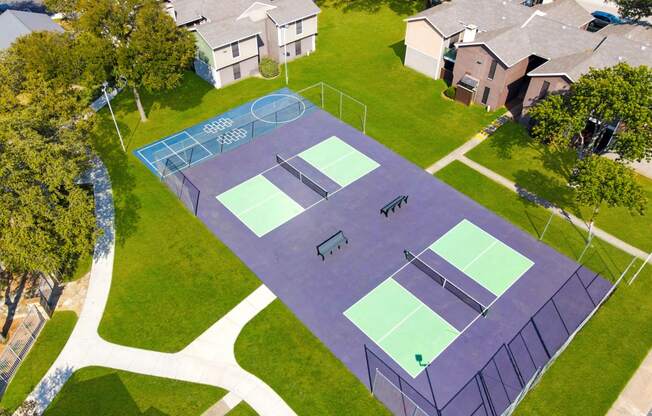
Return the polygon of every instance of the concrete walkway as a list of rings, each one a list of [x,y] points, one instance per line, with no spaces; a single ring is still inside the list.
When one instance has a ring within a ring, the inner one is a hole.
[[[484,132],[479,133],[468,141],[426,169],[427,172],[433,174],[456,160],[461,162],[495,182],[544,207],[556,215],[569,221],[576,226],[588,232],[589,226],[585,221],[557,207],[529,192],[512,181],[502,176],[480,164],[466,157],[465,154],[478,145],[487,137],[491,134],[486,134],[487,128]],[[625,252],[642,260],[652,264],[652,260],[646,252],[625,242],[601,229],[595,226],[592,229],[594,235]]]
[[[652,412],[652,349],[648,354],[639,368],[620,395],[607,414],[607,416],[649,416]]]
[[[36,401],[39,414],[43,412],[75,371],[86,366],[103,366],[137,373],[211,385],[230,391],[222,401],[232,407],[244,400],[260,415],[295,415],[291,408],[266,384],[239,366],[234,356],[234,345],[238,335],[246,323],[277,297],[263,284],[214,324],[183,350],[177,353],[164,353],[128,347],[110,343],[100,338],[97,329],[105,308],[111,284],[115,245],[114,234],[114,208],[110,180],[106,168],[98,161],[91,175],[95,193],[97,224],[104,231],[96,243],[87,296],[78,321],[68,341],[52,366],[27,398]]]

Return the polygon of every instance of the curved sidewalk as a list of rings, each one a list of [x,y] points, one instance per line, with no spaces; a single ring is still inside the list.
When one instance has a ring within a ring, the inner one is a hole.
[[[101,366],[149,375],[211,385],[228,390],[231,398],[245,400],[259,415],[296,415],[274,390],[255,376],[240,367],[236,361],[233,348],[238,335],[247,322],[273,301],[277,297],[263,284],[179,353],[164,353],[128,347],[110,343],[100,338],[97,329],[105,308],[111,284],[115,248],[114,209],[110,179],[105,166],[98,159],[91,174],[91,181],[94,185],[97,225],[103,232],[96,242],[89,286],[85,302],[78,321],[68,341],[50,369],[28,397],[37,403],[38,414],[42,414],[74,372],[81,368],[89,366]]]

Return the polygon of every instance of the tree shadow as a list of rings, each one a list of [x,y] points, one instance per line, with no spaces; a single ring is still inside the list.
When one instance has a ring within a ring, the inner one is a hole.
[[[334,0],[330,1],[326,0],[319,0],[315,2],[321,7],[327,5],[331,5],[345,12],[356,12],[358,11],[370,13],[375,13],[382,9],[382,7],[387,7],[396,13],[403,15],[409,15],[417,13],[427,7],[427,2],[423,0]]]
[[[406,47],[405,42],[401,40],[389,46],[393,51],[395,55],[399,58],[402,64],[404,64],[405,55],[406,51]]]
[[[118,374],[113,373],[81,381],[74,375],[70,378],[69,382],[64,385],[57,399],[48,409],[48,415],[54,416],[59,415],[82,414],[88,415],[95,414],[158,416],[164,416],[169,415],[154,407],[149,407],[145,411],[141,411],[140,407],[120,378]],[[97,391],[108,395],[105,400],[95,400],[88,397],[97,397]]]
[[[128,154],[123,151],[117,140],[114,124],[110,117],[100,117],[93,141],[93,146],[106,166],[110,175],[111,185],[113,192],[114,217],[117,243],[122,244],[137,231],[140,218],[141,203],[135,191],[135,179],[133,164],[129,163]],[[130,142],[133,133],[125,123],[119,123],[119,128],[125,133],[125,137]]]
[[[165,90],[153,92],[140,91],[141,99],[143,105],[148,116],[153,109],[158,108],[168,109],[176,111],[183,111],[191,109],[198,106],[202,103],[204,96],[209,93],[215,91],[215,87],[200,77],[192,71],[186,71],[182,79],[177,87],[171,90]],[[130,93],[131,105],[136,109],[133,93]]]
[[[501,159],[511,159],[515,150],[530,146],[532,144],[532,140],[523,126],[515,122],[508,122],[495,131],[495,133],[491,136],[490,145]]]
[[[555,177],[544,174],[537,170],[530,169],[526,170],[519,170],[514,173],[514,178],[517,185],[521,191],[518,193],[527,193],[532,195],[528,198],[543,206],[549,206],[553,205],[564,207],[574,212],[579,211],[579,208],[576,203],[573,190],[564,182]],[[531,191],[528,190],[536,190],[536,194]]]

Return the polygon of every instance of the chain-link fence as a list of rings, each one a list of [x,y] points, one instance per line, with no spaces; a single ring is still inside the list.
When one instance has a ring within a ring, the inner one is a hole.
[[[17,371],[24,358],[36,340],[47,319],[46,315],[41,312],[37,306],[30,305],[26,316],[10,339],[5,348],[0,356],[0,395],[3,394],[11,379]]]
[[[510,415],[525,395],[536,383],[600,307],[615,291],[622,279],[622,275],[614,285],[606,290],[604,279],[580,266],[559,289],[526,323],[509,342],[503,344],[480,370],[446,403],[438,404],[427,367],[425,372],[431,394],[427,398],[405,380],[388,364],[365,345],[365,351],[372,393],[397,415],[404,416],[412,415],[412,408],[402,406],[406,397],[428,416],[493,416]],[[379,392],[375,391],[376,383],[371,380],[372,376],[380,372],[387,381]],[[390,393],[392,386],[396,391]]]

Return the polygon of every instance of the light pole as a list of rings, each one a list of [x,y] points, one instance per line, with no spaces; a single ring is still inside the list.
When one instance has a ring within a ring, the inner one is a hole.
[[[282,26],[283,31],[284,51],[284,57],[285,77],[285,82],[288,86],[289,78],[287,62],[287,43],[286,39],[287,25]]]
[[[107,93],[108,82],[105,81],[102,85],[102,90],[103,92],[109,109],[114,122],[115,127],[119,137],[121,145],[124,151],[126,152],[126,150],[122,136],[114,114],[111,106],[109,97]]]

